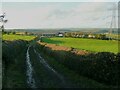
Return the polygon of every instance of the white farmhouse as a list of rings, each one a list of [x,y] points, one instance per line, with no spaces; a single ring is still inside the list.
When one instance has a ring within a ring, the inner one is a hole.
[[[63,37],[63,34],[61,33],[58,34],[59,37]]]

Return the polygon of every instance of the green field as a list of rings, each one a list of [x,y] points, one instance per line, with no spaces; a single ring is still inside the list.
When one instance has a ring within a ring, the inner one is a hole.
[[[35,37],[36,36],[32,36],[20,35],[10,35],[4,34],[3,36],[2,34],[2,39],[5,40],[13,41],[14,40],[25,40],[29,41],[34,39]]]
[[[60,45],[70,47],[76,48],[82,50],[80,49],[85,50],[87,50],[95,52],[110,52],[117,53],[118,51],[118,41],[112,40],[104,40],[90,39],[76,38],[62,38],[56,37],[54,38],[43,38],[43,41],[49,43]]]

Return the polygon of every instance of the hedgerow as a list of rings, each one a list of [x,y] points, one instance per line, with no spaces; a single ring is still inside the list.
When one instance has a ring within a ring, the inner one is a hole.
[[[120,73],[119,69],[120,67],[120,63],[119,56],[120,58],[120,53],[116,54],[109,52],[97,52],[99,53],[90,52],[86,54],[77,54],[73,52],[73,49],[70,50],[72,51],[58,50],[53,50],[54,47],[48,47],[49,45],[46,46],[45,44],[39,44],[39,49],[41,49],[45,54],[54,58],[60,63],[61,63],[65,66],[74,71],[80,75],[85,76],[89,78],[91,78],[99,82],[104,83],[110,85],[116,85],[114,86],[120,85]]]

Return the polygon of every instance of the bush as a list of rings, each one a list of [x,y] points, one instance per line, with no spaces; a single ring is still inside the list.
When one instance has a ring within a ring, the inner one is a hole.
[[[118,71],[120,67],[120,60],[118,58],[120,57],[120,53],[116,55],[116,54],[108,52],[91,53],[90,53],[86,55],[78,55],[74,53],[71,52],[73,51],[68,51],[52,50],[51,48],[43,46],[45,47],[40,49],[43,51],[44,51],[45,54],[54,58],[60,63],[61,63],[65,66],[79,74],[95,80],[106,84],[113,85],[118,85],[118,83],[120,80],[120,71]],[[43,47],[41,46],[40,46],[38,47]]]
[[[26,41],[18,40],[16,41],[5,41],[1,44],[3,44],[2,47],[2,54],[3,64],[4,62],[6,66],[10,64],[12,64],[16,62],[16,61],[13,59],[21,53],[21,51],[22,51],[27,49],[27,45],[26,47],[27,42]]]

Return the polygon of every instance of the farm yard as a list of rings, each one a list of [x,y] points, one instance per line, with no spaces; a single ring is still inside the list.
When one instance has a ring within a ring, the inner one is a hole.
[[[54,38],[43,38],[42,41],[48,43],[55,44],[59,45],[64,46],[75,48],[82,50],[86,50],[96,52],[109,52],[118,53],[118,41],[112,40],[105,40],[91,39],[76,38],[62,38],[56,37]]]

